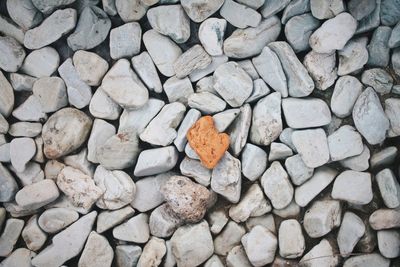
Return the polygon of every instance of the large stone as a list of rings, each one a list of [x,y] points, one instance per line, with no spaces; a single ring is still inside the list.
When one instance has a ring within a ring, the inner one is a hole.
[[[371,181],[371,176],[369,173],[347,170],[338,175],[338,176],[335,180],[332,190],[332,198],[346,201],[353,204],[359,205],[363,205],[367,204],[372,200],[373,196]]]

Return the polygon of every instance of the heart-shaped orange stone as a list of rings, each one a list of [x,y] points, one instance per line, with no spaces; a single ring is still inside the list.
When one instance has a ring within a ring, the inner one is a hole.
[[[187,134],[187,138],[190,146],[197,154],[200,158],[201,162],[206,168],[210,169],[214,168],[227,150],[229,146],[229,136],[225,133],[219,133],[214,125],[213,118],[210,116],[204,116],[197,121],[189,130]]]

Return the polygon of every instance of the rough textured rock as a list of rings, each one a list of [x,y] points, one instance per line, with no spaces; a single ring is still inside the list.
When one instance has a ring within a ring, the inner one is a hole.
[[[224,2],[223,0],[218,0],[210,2],[211,1],[203,0],[181,0],[181,4],[187,14],[190,18],[192,20],[196,22],[200,22],[204,20],[210,16],[214,13],[221,7]]]
[[[336,58],[336,53],[326,54],[322,54],[311,51],[304,58],[304,64],[310,75],[313,79],[315,83],[316,88],[321,90],[325,90],[334,84],[337,77]]]

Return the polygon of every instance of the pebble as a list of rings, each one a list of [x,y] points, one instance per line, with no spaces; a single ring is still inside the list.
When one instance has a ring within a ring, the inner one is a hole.
[[[139,54],[140,51],[142,32],[140,25],[136,22],[130,22],[132,23],[127,23],[123,25],[112,29],[110,33],[110,54],[111,58],[116,60],[125,57],[131,57],[135,55]]]
[[[210,226],[210,230],[212,234],[216,235],[220,233],[227,223],[228,221],[228,217],[224,209],[213,209],[215,210],[210,210],[207,214],[207,221],[209,222]]]
[[[231,249],[237,245],[239,245],[242,237],[246,232],[244,227],[232,221],[229,221],[226,225],[223,230],[219,235],[215,237],[214,242],[214,250],[215,254],[222,256],[226,256]]]
[[[33,51],[27,55],[21,68],[21,71],[31,76],[38,78],[45,77],[49,77],[56,71],[59,66],[60,61],[60,57],[58,53],[54,48],[50,47],[44,47]]]
[[[211,183],[211,189],[218,194],[219,194],[226,198],[229,202],[236,203],[240,200],[241,184],[242,181],[241,176],[241,162],[230,154],[229,152],[225,152],[225,154],[218,163],[215,167],[212,172]]]
[[[104,192],[102,196],[97,200],[96,205],[102,209],[115,210],[127,205],[133,201],[136,189],[135,184],[130,176],[125,172],[118,170],[110,171],[99,165],[96,169],[94,174],[93,179],[97,187],[98,187]]]
[[[398,99],[394,98],[389,98],[385,100],[385,113],[390,122],[390,129],[388,133],[389,136],[398,136],[400,133],[400,122],[397,116],[398,113],[400,108],[400,102]]]
[[[369,167],[370,152],[367,146],[364,144],[363,152],[360,154],[356,156],[350,157],[340,161],[341,165],[352,170],[357,171],[364,171],[368,169]]]
[[[385,258],[381,255],[378,253],[373,253],[369,254],[356,256],[354,256],[345,261],[343,266],[346,267],[360,266],[371,267],[376,266],[389,267],[390,265],[390,260]]]
[[[202,46],[197,44],[187,50],[177,58],[173,65],[174,70],[177,78],[181,79],[189,75],[194,71],[198,69],[203,69],[210,65],[212,60],[211,56],[207,54],[207,53]]]
[[[296,154],[296,155],[286,158],[285,163],[285,167],[293,184],[299,186],[305,182],[310,178],[313,176],[314,170],[313,168],[310,168],[306,166],[302,159],[300,155]]]
[[[310,46],[309,43],[309,39],[313,31],[320,26],[320,22],[310,13],[306,13],[301,15],[295,16],[289,19],[286,24],[284,30],[286,38],[289,43],[292,47],[295,52],[299,52],[303,51],[308,50]]]
[[[223,50],[222,48],[224,40],[225,30],[228,22],[224,19],[213,18],[209,18],[202,22],[199,28],[198,36],[201,44],[207,53],[211,56],[219,56],[223,55]]]
[[[398,231],[394,230],[381,230],[377,232],[378,247],[381,254],[386,258],[387,258],[391,259],[400,256],[400,234]]]
[[[143,34],[143,42],[148,52],[157,68],[164,76],[171,77],[175,75],[174,65],[175,61],[179,58],[182,53],[181,48],[175,44],[172,40],[165,36],[160,34],[154,30],[149,30]]]
[[[390,48],[394,48],[400,46],[400,25],[398,22],[395,27],[394,27],[392,31],[390,31],[388,30],[387,32],[391,33],[387,44]],[[388,59],[387,63],[389,61],[389,57]]]
[[[306,130],[302,130],[293,132],[292,136],[292,140],[298,152],[306,166],[310,168],[315,168],[323,165],[329,161],[329,149],[326,134],[320,127],[316,129]]]
[[[4,167],[0,162],[0,181],[2,185],[0,189],[0,201],[5,202],[11,201],[13,200],[15,195],[18,190],[18,185],[15,180],[6,167]]]
[[[13,267],[28,267],[32,266],[31,264],[31,260],[35,255],[36,257],[36,253],[28,249],[24,248],[19,248],[15,250],[7,257],[1,263],[2,266]]]
[[[337,266],[339,263],[339,257],[336,253],[336,245],[330,240],[326,239],[322,239],[319,243],[312,248],[304,257],[302,257],[299,263],[302,266],[314,267],[325,266]]]
[[[108,230],[121,223],[132,216],[135,212],[133,208],[128,205],[120,209],[114,210],[107,210],[100,212],[97,219],[96,226],[96,232],[101,233],[102,233]]]
[[[364,149],[361,135],[350,125],[344,125],[334,132],[328,136],[328,143],[330,154],[331,161],[338,161],[343,159],[361,154]]]
[[[6,36],[0,38],[0,48],[1,52],[0,53],[1,58],[0,61],[0,67],[3,71],[12,72],[16,72],[21,66],[25,58],[26,54],[24,48],[19,44],[17,40],[11,37]],[[7,1],[7,3],[13,2],[17,1]]]
[[[79,218],[78,212],[67,208],[51,208],[44,211],[40,216],[38,220],[38,223],[41,229],[47,233],[56,233],[68,226],[74,222]]]
[[[400,204],[400,186],[394,174],[390,169],[386,168],[376,174],[375,178],[378,185],[381,196],[386,207],[391,208],[397,208]]]
[[[300,206],[296,204],[296,203],[293,198],[291,202],[287,207],[286,207],[282,209],[273,209],[272,213],[282,218],[298,218],[301,208]]]
[[[231,249],[228,254],[226,258],[226,260],[227,266],[234,267],[252,267],[252,264],[250,263],[245,251],[242,245],[238,245]]]
[[[33,139],[31,138],[15,138],[11,141],[10,146],[10,157],[11,163],[15,169],[19,172],[21,172],[25,170],[26,166],[27,163],[32,159],[35,154],[36,150],[36,146]]]
[[[28,75],[16,73],[10,73],[9,78],[10,82],[12,86],[15,91],[31,91],[33,86],[33,85],[37,79]]]
[[[16,203],[24,209],[30,209],[34,210],[46,205],[57,199],[59,195],[59,192],[57,187],[53,180],[46,179],[32,184],[24,186],[20,191],[18,191],[15,197]]]
[[[6,222],[4,228],[4,229],[0,237],[0,254],[2,257],[6,257],[8,255],[12,252],[24,226],[24,221],[19,219],[9,218]]]
[[[262,176],[267,167],[267,153],[261,148],[257,146],[250,143],[247,143],[244,147],[241,156],[241,161],[242,173],[245,177],[251,181],[255,181]]]
[[[277,249],[278,242],[276,236],[268,230],[262,226],[256,226],[243,236],[241,241],[243,245],[245,251],[249,260],[253,266],[263,266],[267,264],[272,263],[275,257],[275,253]]]
[[[73,59],[73,63],[78,74],[81,80],[85,82],[88,86],[98,86],[107,71],[109,66],[106,60],[94,53],[82,50],[74,52]]]
[[[245,29],[236,29],[229,37],[225,39],[223,47],[224,53],[227,56],[233,58],[245,58],[253,56],[258,55],[268,43],[275,41],[278,37],[280,33],[281,29],[281,24],[277,16],[273,16],[263,20],[255,27],[249,27]]]
[[[86,243],[81,255],[79,259],[78,266],[101,266],[99,265],[106,266],[111,266],[114,255],[114,252],[108,241],[104,236],[100,235],[93,230],[89,235]]]
[[[378,68],[372,68],[374,69],[369,69],[363,72],[361,78],[362,83],[366,85],[367,86],[371,86],[378,93],[382,95],[390,93],[391,90],[393,85],[393,79],[385,70]]]
[[[259,24],[261,20],[261,16],[258,12],[251,8],[236,2],[232,0],[225,0],[220,10],[220,15],[225,19],[232,25],[237,28],[245,28],[249,26],[251,27],[255,27]]]
[[[95,92],[92,97],[90,101],[89,108],[90,113],[95,117],[98,118],[112,120],[118,119],[120,115],[121,111],[121,107],[109,96],[106,93],[100,86]]]
[[[384,112],[378,97],[374,90],[370,87],[369,87],[363,91],[358,98],[354,106],[353,113],[353,117],[354,123],[357,129],[363,136],[367,141],[368,143],[373,145],[381,143],[385,138],[387,130],[388,131],[390,124]]]
[[[346,201],[353,204],[359,205],[363,205],[367,204],[371,201],[373,197],[371,181],[371,174],[363,172],[358,172],[350,170],[347,170],[338,175],[333,185],[332,194],[332,198]]]
[[[231,129],[229,133],[230,137],[230,147],[234,156],[236,156],[239,155],[246,143],[250,127],[252,115],[252,111],[250,105],[246,104],[241,107],[240,106],[240,111],[239,115],[232,124]]]
[[[267,84],[265,83],[263,79],[257,78],[257,79],[253,81],[253,90],[251,94],[247,100],[246,99],[245,103],[251,103],[256,101],[269,94],[271,91]]]
[[[299,1],[290,2],[285,8],[283,12],[281,20],[282,24],[286,24],[289,19],[295,16],[304,14],[305,13],[310,11],[310,1],[308,0],[297,0]]]
[[[162,238],[169,237],[173,234],[178,227],[184,224],[184,220],[176,213],[170,208],[168,204],[162,204],[152,211],[149,220],[149,227],[151,235]]]
[[[264,18],[268,18],[278,13],[284,9],[290,2],[290,0],[278,1],[280,0],[266,0],[261,8],[261,10],[260,11],[263,17]]]
[[[139,155],[136,166],[134,172],[134,176],[147,176],[162,173],[168,171],[174,167],[178,159],[178,153],[174,146],[165,147],[150,149],[142,151]]]
[[[342,211],[340,202],[336,200],[320,200],[314,202],[311,206],[306,212],[304,216],[304,223],[303,221],[304,228],[308,235],[312,238],[322,237],[327,234],[336,227],[340,226],[341,220],[341,211]]]
[[[180,170],[183,175],[193,178],[196,182],[202,185],[206,186],[210,185],[211,175],[211,170],[203,166],[199,160],[192,159],[188,157],[185,157],[181,162],[180,166]]]
[[[0,162],[9,162],[11,161],[10,154],[10,143],[6,143],[0,146]]]
[[[214,13],[218,10],[220,9],[224,2],[223,0],[210,1],[204,0],[181,0],[181,4],[184,9],[186,13],[190,18],[193,21],[198,23],[203,21]]]
[[[395,0],[385,0],[387,1],[382,1],[381,6],[381,23],[384,25],[391,26],[396,24],[400,19],[400,7],[398,6],[398,2]]]
[[[192,108],[197,109],[199,110],[205,114],[214,114],[223,111],[226,107],[226,102],[217,96],[209,92],[201,92],[199,93],[195,93],[191,94],[188,98],[188,105]]]
[[[310,8],[313,16],[318,19],[322,20],[325,19],[330,19],[334,17],[345,10],[345,6],[343,2],[343,0],[331,0],[327,1],[321,0],[310,0]]]
[[[323,23],[311,36],[309,42],[311,47],[315,52],[320,53],[331,53],[335,50],[339,50],[343,49],[346,44],[354,34],[356,30],[357,26],[357,21],[348,13],[344,12],[328,20]]]
[[[305,240],[302,231],[301,226],[297,220],[293,219],[288,219],[290,220],[285,220],[280,224],[278,237],[279,243],[279,254],[284,258],[292,259],[300,257],[304,253],[305,249]]]
[[[166,250],[165,241],[156,237],[152,237],[145,246],[144,245],[143,251],[138,261],[137,266],[138,267],[155,266],[159,266],[162,260],[162,259],[166,253]]]
[[[350,115],[353,109],[355,103],[362,91],[363,86],[358,79],[352,76],[341,76],[336,82],[331,99],[330,107],[332,111],[337,117],[342,118],[346,117]]]
[[[37,266],[61,266],[63,263],[76,256],[81,252],[84,246],[86,240],[91,230],[97,214],[98,212],[94,211],[82,217],[77,221],[61,232],[56,235],[52,238],[52,244],[45,249],[40,252],[36,257],[32,259],[32,265]]]
[[[211,257],[205,262],[204,267],[222,267],[224,266],[221,260],[217,255],[214,255]]]
[[[47,15],[52,13],[56,8],[68,5],[74,2],[76,0],[32,0],[33,5],[43,13]]]
[[[161,34],[168,36],[177,43],[185,43],[189,39],[190,35],[190,21],[181,5],[167,5],[150,8],[147,12],[147,17],[152,28]]]
[[[117,245],[115,249],[115,262],[118,267],[136,266],[137,263],[142,252],[142,251],[141,247],[134,245]]]
[[[17,25],[10,19],[2,15],[0,17],[0,32],[7,36],[9,36],[15,39],[20,43],[23,44],[25,32],[22,28]]]
[[[193,82],[197,81],[209,74],[215,71],[216,68],[222,64],[228,62],[228,57],[224,55],[220,56],[212,57],[212,59],[211,64],[210,64],[206,67],[203,69],[198,69],[193,71],[189,76],[190,80]],[[213,89],[214,91],[216,90],[214,89]]]
[[[379,26],[374,32],[368,46],[368,60],[367,64],[373,66],[381,67],[385,67],[389,65],[390,58],[390,54],[391,38],[392,28],[385,26]]]
[[[32,90],[34,95],[35,95],[41,106],[41,110],[46,113],[50,112],[54,112],[68,105],[68,100],[66,87],[64,82],[61,78],[57,77],[44,77],[38,79],[34,84]]]
[[[351,212],[345,212],[338,234],[337,239],[339,249],[341,254],[345,256],[349,255],[352,251],[365,232],[365,226],[362,220],[355,214]]]
[[[201,116],[201,114],[198,110],[193,108],[188,111],[186,115],[178,129],[176,139],[175,137],[174,144],[175,146],[179,152],[183,152],[185,147],[187,143],[187,139],[186,135],[189,130],[193,125]]]
[[[161,110],[156,117],[153,118],[144,130],[140,135],[140,139],[145,142],[155,145],[167,146],[173,142],[177,135],[177,131],[175,130],[182,120],[183,119],[186,108],[182,103],[177,102],[173,102],[164,106]]]
[[[336,57],[336,53],[327,54],[323,54],[317,53],[314,51],[310,51],[305,57],[303,62],[310,75],[313,79],[315,83],[316,88],[321,90],[325,90],[332,86],[337,78]]]
[[[148,52],[145,51],[140,54],[136,56],[132,57],[131,61],[134,70],[149,90],[157,93],[161,93],[163,88],[162,87],[160,79],[153,61]]]
[[[140,213],[140,214],[133,217],[127,221],[113,228],[112,235],[113,233],[114,238],[125,241],[133,242],[138,243],[146,243],[149,239],[150,235],[148,221],[148,215],[144,213]]]
[[[182,78],[184,79],[179,79],[175,76],[170,78],[164,83],[163,87],[164,91],[166,94],[170,103],[173,102],[180,102],[187,106],[188,103],[188,99],[190,95],[194,93],[192,85],[189,78],[188,77]]]
[[[47,239],[47,235],[39,226],[37,218],[37,215],[33,215],[27,222],[23,230],[22,231],[22,237],[28,249],[29,249],[33,251],[37,251],[38,250],[43,246]]]
[[[67,8],[58,10],[57,10],[48,17],[38,26],[29,30],[25,33],[24,42],[24,46],[29,49],[38,49],[48,45],[58,40],[64,35],[74,29],[77,21],[77,11],[71,8]]]
[[[390,146],[388,147],[383,149],[379,151],[375,151],[370,160],[370,164],[372,169],[376,169],[393,163],[397,155],[398,151],[398,149],[394,146]]]
[[[133,21],[137,21],[141,19],[146,13],[148,6],[144,4],[144,2],[139,0],[135,0],[131,1],[127,0],[115,0],[115,4],[118,14],[125,23],[127,23]]]
[[[338,75],[341,76],[350,74],[356,72],[360,71],[368,61],[368,55],[367,44],[368,40],[365,36],[350,40],[346,45],[345,45],[343,49],[339,50],[338,54],[339,56]]]
[[[394,228],[398,228],[400,224],[400,214],[399,210],[395,209],[378,209],[371,214],[369,218],[369,223],[372,228],[372,229],[377,230],[389,229]]]

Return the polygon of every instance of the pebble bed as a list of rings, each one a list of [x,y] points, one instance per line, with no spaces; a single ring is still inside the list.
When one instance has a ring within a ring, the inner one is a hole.
[[[0,6],[0,267],[111,267],[174,267],[245,267],[249,266],[298,267],[400,267],[400,173],[398,152],[400,131],[400,0],[46,0],[3,0]]]

